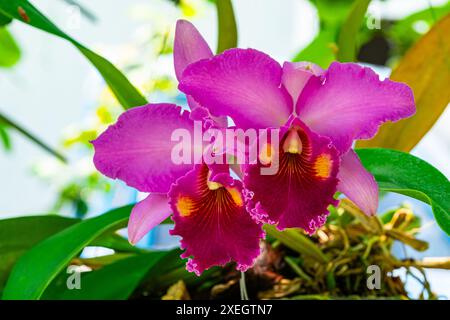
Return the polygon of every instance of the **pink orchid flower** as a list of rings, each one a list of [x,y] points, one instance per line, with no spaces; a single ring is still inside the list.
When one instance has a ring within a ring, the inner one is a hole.
[[[231,261],[236,261],[238,270],[245,270],[251,266],[260,252],[260,240],[264,235],[261,224],[257,223],[246,210],[242,182],[231,178],[228,165],[204,165],[174,164],[171,160],[172,151],[176,144],[171,138],[173,132],[181,128],[193,133],[195,120],[204,120],[206,126],[225,127],[227,118],[211,116],[207,110],[199,105],[191,97],[186,96],[191,112],[185,111],[173,104],[152,104],[131,109],[123,113],[115,124],[111,126],[93,142],[95,150],[94,163],[98,171],[111,178],[121,180],[140,191],[150,193],[145,199],[135,205],[132,210],[128,226],[129,241],[134,244],[173,213],[174,228],[170,234],[182,236],[181,248],[185,250],[181,258],[188,258],[187,269],[197,274],[214,265],[223,265]],[[211,50],[198,32],[189,22],[179,21],[177,25],[174,49],[174,59],[176,75],[179,80],[184,70],[190,63],[213,56]]]
[[[378,189],[373,177],[365,170],[351,147],[354,140],[371,138],[384,121],[395,121],[415,113],[412,91],[406,85],[387,80],[381,81],[372,70],[353,64],[334,63],[325,71],[310,63],[285,63],[282,67],[268,55],[252,49],[232,49],[215,56],[206,42],[192,24],[186,21],[178,21],[176,31],[174,49],[174,63],[180,90],[187,95],[190,113],[172,104],[152,104],[131,109],[123,113],[115,124],[111,126],[93,142],[95,150],[94,163],[97,169],[108,177],[122,180],[132,187],[150,194],[133,208],[128,227],[130,242],[137,243],[147,232],[173,214],[174,228],[170,234],[181,236],[182,258],[188,258],[187,269],[197,274],[214,265],[222,265],[235,260],[238,269],[244,271],[252,266],[260,251],[259,241],[264,235],[261,226],[262,222],[277,223],[279,228],[300,227],[311,233],[325,222],[327,207],[337,203],[333,197],[338,189],[369,214],[375,214],[378,201]],[[175,143],[170,139],[174,130],[182,128],[192,132],[195,120],[204,119],[219,128],[226,127],[226,116],[231,117],[239,129],[281,128],[278,154],[270,153],[256,163],[243,165],[243,182],[230,177],[228,165],[208,166],[204,164],[191,165],[171,163],[171,154]],[[260,175],[260,168],[268,165],[274,155],[279,157],[279,171],[274,175]]]
[[[378,188],[373,176],[365,170],[356,154],[351,148],[354,140],[373,138],[382,122],[395,121],[414,115],[415,107],[412,91],[407,85],[389,80],[380,81],[378,75],[370,69],[351,63],[332,63],[326,71],[311,63],[301,62],[297,63],[285,62],[283,66],[264,53],[251,49],[231,49],[219,55],[190,64],[181,75],[179,89],[203,106],[214,116],[230,116],[239,129],[280,128],[279,169],[276,175],[260,175],[260,168],[268,165],[269,159],[244,166],[244,181],[247,209],[257,220],[269,223],[277,223],[278,228],[299,227],[310,233],[325,223],[328,206],[338,203],[333,197],[337,190],[343,193],[369,215],[375,214],[378,204]],[[192,37],[192,48],[201,50],[202,46],[193,43],[204,43],[203,39]]]

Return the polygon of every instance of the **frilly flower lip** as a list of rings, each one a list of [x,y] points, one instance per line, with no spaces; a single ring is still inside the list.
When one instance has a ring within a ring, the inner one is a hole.
[[[260,224],[256,223],[246,211],[241,182],[236,180],[227,186],[209,180],[210,171],[206,165],[197,165],[194,169],[178,180],[172,187],[169,193],[170,204],[174,214],[172,218],[175,223],[175,227],[170,234],[181,236],[181,248],[185,250],[181,258],[189,258],[187,265],[188,270],[199,274],[210,267],[216,265],[223,265],[231,261],[235,261],[239,270],[244,271],[252,266],[260,251],[260,240],[264,234]]]
[[[245,166],[244,184],[246,189],[247,209],[256,219],[269,223],[277,223],[277,228],[282,229],[292,227],[300,227],[311,234],[326,221],[327,209],[328,205],[336,205],[337,201],[333,197],[336,191],[338,181],[337,176],[340,160],[337,152],[328,138],[319,136],[313,132],[297,118],[293,118],[280,130],[279,153],[266,155],[263,149],[257,164]],[[260,175],[261,168],[270,165],[274,156],[278,157],[279,168],[275,175]]]

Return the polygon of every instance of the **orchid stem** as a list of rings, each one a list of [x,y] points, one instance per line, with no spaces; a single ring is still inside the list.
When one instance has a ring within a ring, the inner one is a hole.
[[[241,277],[239,282],[240,288],[241,301],[242,300],[249,300],[249,299],[246,286],[245,277],[245,272],[241,272]]]

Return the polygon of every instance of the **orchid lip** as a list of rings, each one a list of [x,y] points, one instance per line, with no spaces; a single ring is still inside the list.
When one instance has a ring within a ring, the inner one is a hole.
[[[278,229],[297,227],[303,228],[307,233],[312,233],[324,223],[328,205],[336,205],[336,201],[333,197],[336,190],[337,181],[336,177],[339,165],[339,159],[336,151],[328,138],[320,136],[313,132],[298,118],[294,118],[281,130],[285,134],[280,138],[279,163],[279,171],[274,175],[263,176],[259,174],[259,168],[265,165],[262,161],[255,165],[249,165],[245,167],[244,185],[247,190],[253,192],[253,197],[247,200],[247,209],[255,219],[266,223],[277,224]]]
[[[230,185],[219,183],[213,186],[221,186],[216,189],[211,189],[208,183],[210,172],[206,165],[197,165],[195,168],[179,179],[172,187],[169,193],[170,204],[174,213],[173,218],[175,225],[169,234],[181,236],[181,248],[185,250],[181,256],[183,258],[188,258],[187,270],[198,274],[214,265],[224,265],[231,261],[235,261],[239,270],[245,270],[252,266],[260,251],[259,242],[264,234],[259,223],[253,220],[246,210],[242,190],[242,184],[236,180]]]

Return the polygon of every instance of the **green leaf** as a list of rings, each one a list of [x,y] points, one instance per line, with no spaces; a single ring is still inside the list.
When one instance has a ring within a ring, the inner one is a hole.
[[[60,153],[55,150],[47,144],[38,138],[20,125],[14,121],[4,115],[0,113],[0,126],[13,128],[25,137],[40,147],[47,152],[60,160],[65,163],[67,163],[67,161],[65,157]]]
[[[79,222],[79,219],[68,218],[55,215],[45,215],[41,216],[29,216],[0,220],[0,261],[3,261],[0,265],[0,295],[8,276],[14,265],[23,254],[41,241]],[[127,240],[115,233],[108,232],[93,240],[92,245],[113,249],[117,252],[140,253],[144,251],[129,244]]]
[[[81,290],[67,290],[67,284],[68,274],[63,270],[53,282],[49,286],[41,298],[50,300],[61,299],[127,299],[138,286],[144,291],[148,292],[151,296],[159,296],[161,292],[171,285],[181,280],[191,287],[199,285],[204,285],[213,278],[212,284],[221,279],[220,273],[221,269],[217,267],[211,268],[202,273],[200,277],[186,270],[185,261],[180,258],[181,249],[173,249],[173,250],[161,252],[149,252],[126,258],[118,257],[116,262],[109,264],[101,269],[86,273],[81,273]],[[104,258],[111,259],[119,255],[115,254]],[[84,260],[102,259],[102,257]]]
[[[386,30],[388,36],[395,44],[393,49],[396,51],[396,54],[402,56],[417,40],[423,36],[422,31],[417,29],[417,26],[427,27],[431,27],[439,20],[446,15],[450,13],[450,2],[449,2],[441,6],[430,6],[423,10],[414,13],[394,23],[394,25]]]
[[[7,251],[27,249],[53,234],[73,225],[80,221],[77,219],[68,218],[54,215],[48,215],[44,216],[34,216],[20,217],[2,220],[0,220],[0,253]]]
[[[36,215],[34,216],[29,216],[0,220],[0,255],[6,251],[23,250],[27,250],[39,242],[61,231],[82,221],[80,219],[64,217],[56,215]],[[107,232],[94,239],[91,245],[109,248],[119,252],[128,252],[141,253],[145,251],[131,245],[126,239],[113,232]]]
[[[85,47],[80,45],[76,45],[80,51],[98,70],[122,106],[126,109],[147,104],[148,102],[141,94],[117,68],[114,65],[104,58]]]
[[[176,248],[172,250],[160,260],[157,263],[151,272],[147,274],[144,280],[145,284],[145,289],[150,292],[154,293],[163,289],[164,289],[180,280],[181,280],[188,286],[207,285],[207,281],[209,282],[220,281],[222,268],[218,267],[213,267],[204,271],[199,277],[194,273],[186,271],[186,259],[181,259],[179,255],[183,254],[181,249]]]
[[[106,231],[114,230],[124,226],[128,220],[132,206],[125,206],[108,212],[100,216],[82,221],[52,236],[41,242],[23,255],[16,264],[13,269],[6,285],[3,295],[3,299],[39,299],[46,288],[57,275],[71,260],[75,256],[86,246]]]
[[[8,17],[21,21],[39,29],[64,39],[73,44],[97,69],[103,77],[120,103],[125,109],[146,104],[146,100],[142,95],[116,67],[107,60],[84,46],[61,30],[52,22],[30,3],[26,0],[0,0],[0,13]]]
[[[315,243],[311,241],[308,237],[304,236],[299,230],[293,229],[286,229],[283,231],[279,231],[275,226],[266,224],[264,227],[264,229],[268,235],[278,240],[285,245],[291,249],[301,254],[306,255],[319,262],[325,263],[329,260],[327,256],[317,247]]]
[[[7,25],[12,22],[12,19],[0,13],[0,27],[3,26]]]
[[[232,4],[230,0],[216,0],[215,3],[217,11],[218,25],[218,42],[217,53],[220,53],[228,49],[232,48],[237,47],[238,38],[236,22]]]
[[[8,68],[13,66],[20,60],[21,54],[20,49],[12,36],[9,32],[6,27],[2,26],[4,27],[0,27],[0,67]]]
[[[339,33],[337,45],[338,45],[337,59],[342,62],[350,62],[356,60],[357,46],[357,39],[358,33],[364,20],[365,14],[367,10],[371,0],[356,0],[353,4],[347,17],[342,26]]]
[[[111,254],[92,257],[89,258],[75,257],[71,262],[72,265],[85,265],[91,267],[95,270],[96,269],[119,261],[136,255],[135,253],[125,252],[117,252]],[[62,274],[67,275],[66,270],[63,270]],[[149,251],[143,251],[140,253],[145,253]]]
[[[382,126],[376,136],[370,140],[362,140],[357,142],[357,147],[375,147],[390,148],[408,152],[414,147],[431,128],[446,108],[450,100],[450,91],[448,87],[450,80],[450,42],[448,38],[450,31],[450,13],[440,21],[408,51],[390,77],[394,81],[403,82],[410,86],[413,91],[416,104],[416,115],[395,123],[387,123]]]
[[[117,252],[124,252],[139,253],[146,252],[146,250],[136,247],[132,245],[124,238],[118,234],[113,232],[108,232],[103,234],[94,240],[90,245],[104,247],[112,249]]]
[[[44,299],[79,300],[120,300],[127,299],[141,282],[147,274],[151,274],[157,262],[167,255],[167,251],[161,251],[159,252],[150,252],[119,260],[119,261],[105,266],[98,270],[82,273],[80,282],[81,286],[81,290],[68,290],[66,282],[68,274],[62,274],[57,292],[54,288],[52,295],[45,293]]]
[[[21,255],[39,242],[56,233],[76,223],[79,220],[50,215],[46,216],[31,216],[0,220],[0,293],[12,268]]]
[[[426,162],[412,155],[398,151],[386,149],[375,148],[373,149],[356,149],[357,153],[366,169],[373,174],[379,186],[380,190],[395,192],[417,199],[431,205],[436,220],[439,226],[448,234],[450,234],[450,182],[444,175],[435,168]]]

